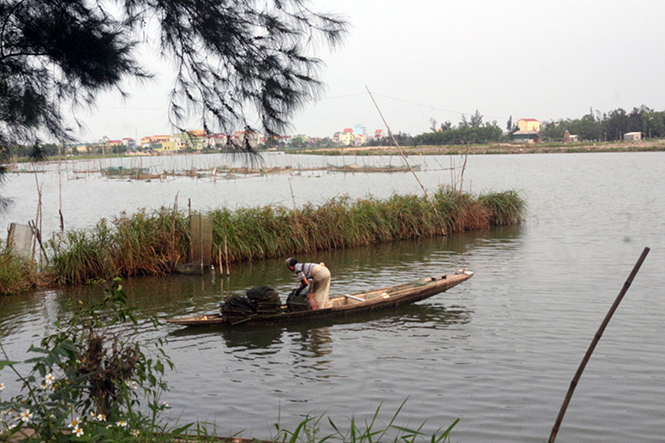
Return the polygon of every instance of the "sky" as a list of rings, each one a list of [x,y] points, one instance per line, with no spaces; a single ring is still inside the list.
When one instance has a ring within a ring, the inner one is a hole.
[[[304,134],[314,137],[331,137],[336,132],[360,124],[371,134],[386,127],[368,92],[372,94],[391,131],[416,135],[430,130],[430,121],[459,123],[463,115],[468,118],[478,110],[486,122],[495,121],[504,129],[508,119],[533,118],[543,121],[582,117],[591,110],[605,112],[620,108],[627,110],[643,105],[659,111],[665,110],[665,0],[635,0],[630,2],[614,0],[411,0],[313,0],[311,4],[317,11],[334,12],[346,17],[352,26],[342,45],[334,50],[319,48],[314,55],[325,61],[320,77],[328,87],[320,100],[307,106],[295,116],[287,135]],[[148,54],[145,65],[158,75],[145,85],[130,80],[124,87],[132,96],[124,101],[116,92],[99,95],[96,110],[77,113],[86,130],[75,132],[80,140],[96,141],[104,137],[115,139],[173,133],[166,113],[171,80],[169,65]],[[190,129],[197,129],[195,120]]]

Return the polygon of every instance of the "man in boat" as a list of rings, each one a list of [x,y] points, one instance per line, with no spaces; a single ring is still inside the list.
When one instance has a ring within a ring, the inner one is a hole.
[[[303,289],[309,285],[309,290],[307,295],[310,307],[313,310],[321,309],[329,307],[329,290],[331,278],[330,272],[323,262],[319,264],[311,263],[299,263],[297,259],[291,257],[284,262],[290,271],[295,273],[300,283],[300,287],[295,291],[298,295]]]

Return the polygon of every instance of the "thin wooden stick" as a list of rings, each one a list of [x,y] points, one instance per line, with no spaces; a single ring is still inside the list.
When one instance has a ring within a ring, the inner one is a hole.
[[[224,249],[225,257],[226,271],[226,275],[230,275],[229,263],[228,252],[227,238],[225,235],[224,240]]]
[[[41,238],[41,233],[39,229],[38,229],[33,221],[28,221],[28,225],[31,229],[32,232],[40,246],[40,248],[43,254],[45,260],[48,265],[49,262],[48,257],[42,241]]]
[[[291,177],[289,177],[288,180],[290,188],[292,199],[294,212],[297,208],[294,193],[292,186],[291,179]]]
[[[463,187],[464,173],[467,162],[468,156],[468,149],[467,152],[465,156],[461,172],[460,184],[460,188],[459,192],[461,195],[463,191]]]
[[[425,187],[423,185],[415,172],[408,161],[406,156],[401,147],[394,137],[389,126],[386,121],[378,105],[374,99],[372,94],[366,85],[366,89],[378,112],[382,120],[388,131],[389,135],[395,144],[402,157],[406,164],[408,168],[413,175],[423,191],[426,199],[431,205],[438,219],[440,218],[436,207],[430,198]],[[442,226],[442,233],[444,236],[448,234]]]
[[[631,284],[633,280],[650,250],[648,247],[645,247],[642,253],[629,276],[602,323],[594,337],[575,375],[571,383],[568,391],[552,430],[548,443],[554,443],[555,439],[569,403],[585,367],[611,318]]]
[[[202,272],[204,267],[203,246],[203,241],[202,236],[203,238],[202,231],[202,213],[199,213],[199,242],[200,264],[201,270]]]
[[[59,198],[59,208],[60,226],[61,232],[64,232],[64,217],[62,211],[62,180],[61,173],[62,175],[61,156],[61,152],[62,140],[58,146],[58,164]]]

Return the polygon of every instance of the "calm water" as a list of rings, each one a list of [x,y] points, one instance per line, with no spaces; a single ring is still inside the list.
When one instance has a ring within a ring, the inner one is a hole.
[[[303,257],[326,262],[333,274],[333,293],[343,293],[408,281],[420,276],[466,268],[476,272],[472,279],[446,293],[399,310],[337,323],[319,323],[262,329],[210,330],[195,333],[176,327],[165,327],[157,336],[169,338],[168,350],[178,369],[169,375],[171,415],[184,421],[203,420],[216,424],[224,436],[240,431],[244,437],[268,438],[276,422],[291,430],[308,414],[327,414],[343,429],[352,415],[362,422],[381,405],[385,422],[406,399],[398,424],[416,427],[426,420],[425,431],[433,432],[459,418],[452,440],[463,442],[546,442],[571,380],[596,331],[645,245],[652,250],[590,360],[570,405],[557,442],[662,441],[665,428],[665,306],[663,283],[665,216],[665,153],[470,156],[464,177],[465,188],[475,191],[518,189],[531,207],[526,225],[417,242],[403,242]],[[194,207],[204,207],[317,202],[339,195],[386,197],[393,193],[419,193],[418,185],[410,174],[326,174],[209,181],[182,178],[168,182],[118,182],[91,176],[75,180],[71,163],[63,182],[63,211],[69,227],[88,227],[100,217],[173,203],[176,193],[182,206],[190,197]],[[218,276],[146,278],[129,281],[125,286],[140,309],[164,318],[215,309],[223,293],[241,293],[249,287],[270,283],[283,295],[296,285],[279,260],[233,266],[231,278]],[[7,350],[16,356],[43,335],[69,298],[95,296],[96,289],[77,288],[0,299],[0,336]],[[3,221],[33,219],[36,208],[35,176],[20,175],[11,178],[2,190],[17,200],[13,210]],[[450,157],[410,157],[426,169],[418,175],[429,190],[451,182]],[[44,187],[45,231],[57,228],[59,176],[52,172],[37,176]],[[275,156],[271,161],[310,167],[332,162],[399,162],[395,159]],[[215,163],[216,159],[191,157],[185,161]]]

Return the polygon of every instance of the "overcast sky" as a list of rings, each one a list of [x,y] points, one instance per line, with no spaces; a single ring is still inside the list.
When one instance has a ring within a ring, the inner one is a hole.
[[[310,105],[295,118],[290,133],[325,137],[357,124],[365,125],[369,134],[385,127],[365,88],[372,92],[392,131],[416,134],[428,131],[431,118],[458,124],[463,114],[468,117],[478,109],[486,122],[495,120],[504,129],[508,118],[535,118],[542,121],[564,118],[579,118],[592,109],[607,112],[621,107],[628,111],[643,104],[659,111],[665,110],[665,1],[568,0],[412,0],[313,0],[315,9],[346,15],[351,24],[350,32],[341,48],[314,54],[326,62],[321,77],[328,87],[321,101]],[[95,112],[78,114],[88,129],[78,135],[82,140],[95,141],[105,136],[114,139],[172,133],[165,113],[171,77],[163,66],[153,65],[158,74],[155,80],[144,85],[132,83],[125,87],[133,96],[124,102],[115,94],[102,94]]]

